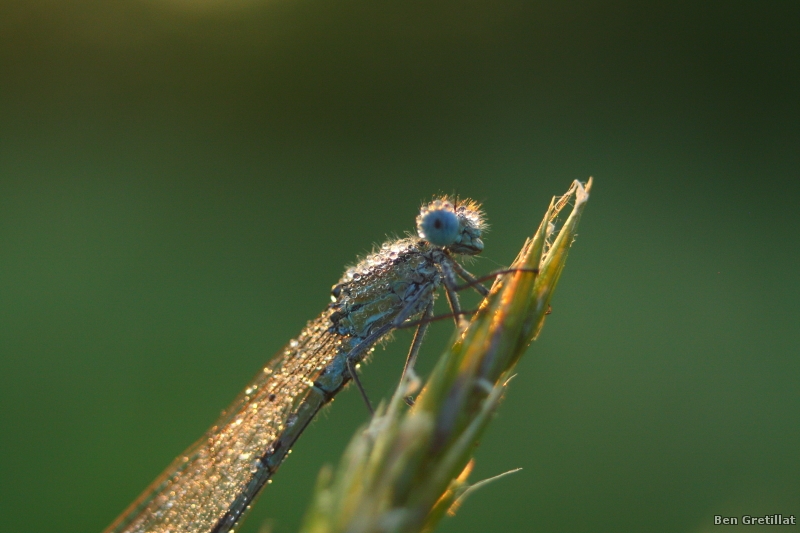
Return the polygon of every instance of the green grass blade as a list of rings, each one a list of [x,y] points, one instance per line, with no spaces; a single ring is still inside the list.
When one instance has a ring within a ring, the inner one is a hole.
[[[543,326],[550,300],[561,274],[591,187],[591,179],[584,185],[576,181],[565,195],[553,199],[535,235],[527,240],[512,267],[528,269],[499,277],[466,330],[457,333],[450,348],[444,353],[412,408],[407,408],[403,399],[416,385],[412,375],[401,384],[388,404],[379,408],[370,424],[355,435],[335,472],[328,468],[321,473],[312,503],[301,530],[306,533],[416,532],[431,530],[469,488],[466,479],[471,469],[475,446],[501,400],[516,363]],[[573,207],[568,217],[556,232],[556,222],[570,203]]]

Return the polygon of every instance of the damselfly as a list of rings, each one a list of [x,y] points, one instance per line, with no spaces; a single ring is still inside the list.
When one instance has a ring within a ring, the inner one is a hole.
[[[219,533],[231,531],[279,467],[289,450],[318,411],[352,379],[364,394],[355,372],[356,365],[390,332],[415,320],[419,322],[405,367],[412,365],[433,312],[433,305],[438,287],[443,286],[457,324],[462,319],[456,291],[458,276],[485,295],[486,289],[453,258],[460,255],[476,255],[484,249],[481,237],[485,223],[478,203],[441,197],[423,206],[417,219],[418,238],[412,236],[387,242],[347,271],[331,291],[332,303],[266,364],[202,438],[178,457],[105,532],[110,533]]]

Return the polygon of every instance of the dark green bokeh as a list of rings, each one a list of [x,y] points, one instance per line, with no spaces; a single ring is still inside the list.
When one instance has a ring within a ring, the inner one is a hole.
[[[362,2],[142,0],[137,2],[0,2],[0,506],[5,531],[99,532],[185,447],[200,435],[257,369],[328,302],[327,292],[348,262],[390,233],[410,230],[419,202],[437,192],[455,192],[484,201],[492,227],[483,257],[469,268],[482,274],[510,261],[542,215],[551,195],[564,192],[572,179],[595,175],[596,186],[543,334],[519,365],[519,375],[478,453],[475,481],[520,466],[524,470],[476,493],[440,531],[712,531],[713,515],[800,514],[800,361],[798,357],[798,177],[800,166],[799,16],[792,3],[642,3]],[[367,417],[358,395],[349,389],[309,428],[241,531],[255,533],[270,518],[276,532],[296,531],[320,466],[338,459],[350,435]],[[409,335],[403,333],[364,370],[364,382],[376,397],[388,394],[399,375]],[[431,366],[452,329],[442,322],[423,350],[422,370]]]

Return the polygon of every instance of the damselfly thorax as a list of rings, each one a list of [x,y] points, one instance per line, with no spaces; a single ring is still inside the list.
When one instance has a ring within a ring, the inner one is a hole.
[[[461,315],[456,292],[457,276],[474,285],[475,279],[454,260],[459,254],[475,255],[484,249],[480,236],[485,226],[479,206],[472,202],[441,198],[424,205],[417,219],[418,237],[408,237],[388,242],[347,270],[332,290],[332,301],[319,317],[309,322],[302,332],[270,360],[202,438],[175,460],[159,477],[105,532],[174,533],[228,532],[237,524],[263,486],[268,483],[296,440],[322,406],[328,403],[352,378],[364,394],[354,368],[387,334],[412,320],[432,316],[437,289],[443,285],[457,324]],[[428,321],[420,320],[406,363],[407,369],[417,355]]]

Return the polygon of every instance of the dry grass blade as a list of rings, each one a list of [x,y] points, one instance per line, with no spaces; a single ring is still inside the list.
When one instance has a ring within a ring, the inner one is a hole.
[[[415,385],[413,376],[402,383],[387,406],[381,406],[369,426],[353,438],[336,472],[326,468],[321,474],[312,505],[307,514],[302,530],[307,533],[415,532],[430,530],[470,487],[466,480],[472,465],[471,453],[502,397],[517,361],[542,327],[549,303],[562,271],[591,187],[591,177],[585,185],[576,181],[563,196],[554,198],[535,235],[527,240],[512,267],[524,269],[499,278],[466,329],[457,334],[452,346],[444,353],[413,407],[408,410],[403,399]],[[556,221],[571,203],[572,211],[557,231]],[[538,275],[530,270],[539,268]]]

